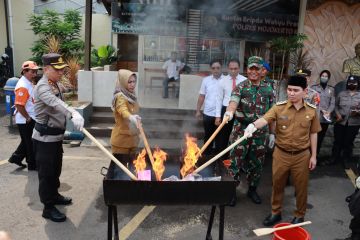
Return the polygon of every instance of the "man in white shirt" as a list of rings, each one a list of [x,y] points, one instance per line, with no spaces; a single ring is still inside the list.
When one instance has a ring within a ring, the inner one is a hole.
[[[216,101],[215,120],[215,125],[220,125],[226,109],[229,104],[232,91],[235,89],[238,84],[246,80],[247,78],[239,74],[240,68],[240,61],[237,59],[231,59],[228,64],[228,75],[223,77],[220,81],[217,93]],[[230,120],[222,129],[219,133],[219,151],[224,150],[228,145],[230,135],[232,130],[234,119]],[[221,158],[224,160],[228,158],[228,154],[226,154]]]
[[[179,72],[182,70],[185,65],[179,60],[177,60],[177,55],[176,51],[171,53],[171,58],[165,62],[163,66],[162,67],[165,71],[166,77],[163,82],[163,98],[168,98],[168,86],[169,82],[173,82],[178,81],[180,80],[180,76]],[[179,88],[177,88],[176,91],[176,97],[180,96],[179,95]]]
[[[21,139],[21,141],[19,145],[8,161],[22,167],[26,167],[27,166],[21,162],[25,158],[28,165],[28,170],[36,170],[36,165],[33,151],[32,138],[33,129],[35,124],[34,102],[33,95],[33,82],[37,76],[37,72],[39,68],[34,61],[25,61],[22,65],[22,76],[17,83],[15,87],[15,104],[16,108],[15,117],[15,121],[18,127]]]
[[[204,106],[203,113],[204,139],[204,143],[206,143],[216,129],[217,127],[215,124],[216,99],[218,87],[218,83],[223,76],[221,71],[222,67],[220,60],[212,60],[210,64],[211,71],[211,75],[203,79],[199,93],[197,105],[196,117],[201,120],[201,107]],[[215,154],[218,153],[219,141],[218,136],[209,146],[204,152],[205,155]],[[215,149],[212,148],[215,143]]]

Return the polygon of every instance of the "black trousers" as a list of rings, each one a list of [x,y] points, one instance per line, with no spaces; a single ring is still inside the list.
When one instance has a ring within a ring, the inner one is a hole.
[[[25,158],[28,165],[28,167],[35,168],[36,164],[34,156],[32,138],[33,129],[36,122],[32,119],[29,123],[23,124],[17,124],[19,131],[21,139],[21,141],[17,148],[10,158],[15,162],[20,162]]]
[[[205,114],[203,114],[203,118],[204,136],[204,145],[207,141],[215,131],[216,130],[218,126],[215,125],[215,117],[209,116]],[[220,138],[220,132],[215,138],[209,145],[205,151],[204,152],[205,155],[211,155],[216,154],[219,152]],[[215,144],[215,148],[214,146]]]
[[[358,234],[360,237],[360,216],[355,216],[351,221],[349,228],[351,229],[353,234]]]
[[[62,145],[62,141],[54,142],[44,142],[38,141],[34,139],[33,141],[36,163],[38,168],[39,188],[39,194],[41,202],[45,205],[45,208],[49,208],[53,206],[55,198],[59,196],[58,189],[60,186],[60,182],[59,178],[61,174],[62,164],[63,150]]]
[[[336,161],[340,161],[338,160],[342,157],[343,161],[350,161],[351,159],[353,147],[353,143],[359,130],[360,126],[350,126],[346,125],[344,126],[339,124],[335,124],[334,127],[334,143],[332,151],[333,156],[335,160]],[[341,153],[343,154],[341,157]]]
[[[168,98],[168,85],[170,82],[174,82],[177,81],[173,78],[175,77],[170,78],[166,77],[163,81],[163,98]],[[179,89],[177,86],[175,90],[176,92],[176,96],[178,99],[179,95]]]
[[[234,118],[226,124],[224,126],[221,130],[218,135],[219,137],[219,146],[218,151],[220,152],[226,148],[228,147],[230,134],[231,134],[234,122]],[[222,106],[221,115],[223,120],[224,113],[226,112],[226,107],[227,106]],[[225,160],[229,158],[229,152],[219,159],[224,160]]]
[[[321,123],[321,126],[322,130],[318,133],[317,146],[317,154],[319,154],[322,143],[325,136],[328,128],[329,126],[329,124],[325,123]]]

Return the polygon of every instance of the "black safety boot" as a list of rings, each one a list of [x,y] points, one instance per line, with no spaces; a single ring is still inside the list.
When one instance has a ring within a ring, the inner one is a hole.
[[[261,198],[260,197],[257,193],[256,191],[256,187],[250,186],[248,190],[247,195],[252,201],[253,202],[256,204],[261,204],[262,202]]]
[[[45,219],[50,219],[51,221],[58,222],[64,222],[66,219],[66,215],[62,213],[56,208],[53,206],[54,207],[50,207],[44,208],[42,215],[42,217],[47,218]]]

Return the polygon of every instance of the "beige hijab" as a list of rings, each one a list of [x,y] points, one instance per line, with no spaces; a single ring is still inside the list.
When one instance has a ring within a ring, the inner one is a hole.
[[[128,83],[129,78],[133,75],[135,75],[136,78],[136,74],[134,72],[124,69],[120,69],[118,72],[118,76],[115,88],[114,95],[113,93],[112,107],[113,111],[114,111],[116,103],[116,100],[119,94],[125,97],[129,102],[133,103],[137,101],[136,95],[133,93],[132,93],[127,89]]]

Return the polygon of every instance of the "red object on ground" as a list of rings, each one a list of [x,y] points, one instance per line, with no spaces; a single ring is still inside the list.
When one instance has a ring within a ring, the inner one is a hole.
[[[311,240],[311,237],[309,233],[304,229],[300,227],[294,227],[296,228],[292,228],[283,230],[276,231],[275,230],[274,235],[272,240]],[[274,228],[290,225],[290,223],[279,223],[274,226]]]

